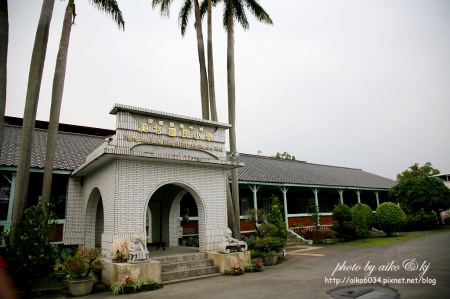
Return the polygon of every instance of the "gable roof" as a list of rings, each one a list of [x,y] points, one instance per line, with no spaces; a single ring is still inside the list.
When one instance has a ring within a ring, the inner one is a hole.
[[[58,131],[55,157],[54,162],[54,169],[71,171],[75,169],[85,162],[86,156],[98,147],[104,142],[105,137],[69,132],[64,132]],[[2,153],[0,157],[0,165],[5,166],[17,166],[20,146],[21,127],[8,125],[4,126]],[[43,129],[35,129],[33,135],[31,165],[32,168],[44,168],[45,164],[45,158],[47,138],[47,130]]]
[[[395,185],[395,181],[357,169],[307,163],[302,161],[282,160],[270,157],[246,154],[240,154],[240,160],[245,166],[238,169],[238,180],[241,182],[306,186],[314,186],[347,187],[377,189],[388,189]],[[105,142],[105,138],[114,134],[113,130],[98,129],[82,127],[74,127],[66,131],[59,131],[58,135],[54,165],[54,170],[74,171],[86,161],[86,157]],[[18,163],[18,154],[20,147],[20,140],[21,126],[12,125],[6,121],[3,136],[3,146],[0,158],[0,166],[11,166],[16,167]],[[31,167],[36,168],[44,168],[47,137],[47,128],[34,128]]]
[[[293,185],[322,186],[349,187],[380,189],[388,189],[395,185],[395,181],[357,169],[307,163],[302,161],[288,160],[282,160],[270,157],[245,154],[240,154],[240,161],[246,165],[238,170],[238,180],[241,182],[254,182]]]

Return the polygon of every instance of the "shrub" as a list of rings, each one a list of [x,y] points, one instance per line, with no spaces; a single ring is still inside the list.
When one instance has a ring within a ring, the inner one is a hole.
[[[277,229],[276,231],[272,232],[271,236],[277,237],[284,241],[283,247],[285,243],[286,243],[288,234],[286,223],[284,222],[283,215],[280,208],[280,203],[278,197],[274,196],[272,196],[272,200],[271,211],[268,216],[267,219],[268,223],[274,225]]]
[[[265,255],[264,254],[261,250],[257,249],[250,249],[250,254],[253,260],[253,258],[261,258]]]
[[[284,246],[286,242],[282,239],[278,237],[270,235],[265,235],[264,237],[258,236],[257,236],[251,244],[253,249],[260,250],[258,251],[265,252],[273,251],[277,252],[281,250]],[[261,226],[268,226],[271,224],[265,224]]]
[[[381,230],[385,231],[388,236],[391,236],[393,231],[398,231],[402,229],[406,223],[406,216],[402,209],[394,203],[390,202],[385,202],[378,206],[375,217],[376,217],[376,221],[378,226]]]
[[[276,196],[272,196],[272,210],[267,217],[268,223],[265,223],[259,226],[255,226],[258,235],[249,243],[249,248],[257,250],[266,253],[272,251],[278,252],[285,246],[287,239],[288,231],[281,212],[279,200]]]
[[[335,220],[340,224],[351,221],[352,219],[352,215],[351,210],[349,206],[345,204],[338,204],[340,205],[336,205],[332,212],[332,216],[334,220]]]
[[[371,227],[374,221],[374,214],[372,208],[366,204],[359,203],[355,205],[351,208],[352,218],[353,221],[353,216],[355,212],[360,212],[362,215],[363,213],[364,222],[366,223],[367,227]]]
[[[96,281],[99,277],[103,268],[103,263],[101,259],[101,248],[97,248],[93,249],[80,249],[76,251],[74,255],[64,257],[54,265],[55,273],[57,277],[62,277],[69,281],[78,281],[87,279]]]
[[[427,213],[424,211],[420,211],[415,214],[407,215],[406,218],[406,230],[410,231],[419,230],[428,230],[436,228],[438,225],[436,217],[436,215]]]
[[[52,206],[47,204],[46,209],[40,205],[27,208],[23,211],[23,215],[21,221],[18,225],[12,237],[6,230],[3,234],[7,246],[1,249],[0,255],[4,257],[8,265],[8,270],[15,282],[17,287],[28,292],[35,278],[49,274],[57,257],[58,251],[57,246],[49,243],[48,234],[55,226],[55,215],[52,211]],[[13,246],[10,246],[10,237],[14,240]]]
[[[356,238],[356,232],[354,223],[351,221],[347,222],[346,222],[341,225],[339,225],[339,239],[342,241],[346,241],[351,240]]]
[[[348,205],[344,204],[340,204],[335,206],[333,210],[332,215],[333,219],[339,223],[332,226],[333,229],[337,232],[338,238],[341,240],[346,240],[351,239],[355,236],[355,232],[353,228],[353,224],[351,223],[352,217],[351,209]]]
[[[309,208],[312,220],[313,223],[316,230],[318,230],[320,226],[320,213],[319,208],[316,204],[314,199],[310,199],[309,202]]]
[[[351,208],[352,220],[355,230],[357,238],[366,239],[369,235],[371,226],[374,218],[372,210],[367,204],[358,203]]]
[[[320,226],[318,229],[309,227],[304,228],[300,231],[300,235],[304,238],[308,240],[312,240],[315,244],[323,243],[324,238],[325,239],[333,239],[336,237],[336,233],[331,227],[327,226]]]

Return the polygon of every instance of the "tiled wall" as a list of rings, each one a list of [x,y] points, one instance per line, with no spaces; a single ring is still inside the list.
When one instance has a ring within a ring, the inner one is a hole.
[[[199,220],[200,252],[215,249],[223,236],[223,230],[227,227],[226,200],[226,171],[220,167],[206,167],[199,165],[191,165],[171,163],[157,163],[152,161],[124,159],[116,159],[82,180],[77,178],[70,178],[67,207],[66,230],[64,240],[65,244],[83,244],[88,247],[93,247],[95,243],[95,223],[96,209],[101,195],[104,214],[104,232],[102,238],[102,247],[107,257],[112,242],[117,239],[130,238],[137,233],[145,240],[146,234],[146,213],[148,202],[153,194],[161,187],[167,184],[173,184],[181,187],[191,193],[195,200],[198,208]],[[178,242],[180,224],[179,219],[179,195],[163,217],[169,227],[169,246],[176,246]]]

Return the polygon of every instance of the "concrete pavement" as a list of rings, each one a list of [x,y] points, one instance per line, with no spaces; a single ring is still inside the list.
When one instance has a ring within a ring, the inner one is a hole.
[[[316,246],[289,253],[278,265],[266,267],[265,272],[255,273],[249,273],[239,276],[228,276],[224,275],[198,280],[167,285],[158,290],[126,295],[120,295],[124,298],[135,299],[151,298],[158,299],[186,299],[191,298],[200,299],[259,298],[257,299],[272,298],[282,299],[287,298],[333,298],[329,293],[338,288],[362,285],[367,289],[375,283],[379,286],[390,288],[402,298],[449,298],[450,290],[450,232],[446,232],[383,246],[340,246],[336,245]],[[102,292],[83,297],[91,299],[106,299],[119,298],[108,292]],[[378,298],[375,291],[359,298]]]

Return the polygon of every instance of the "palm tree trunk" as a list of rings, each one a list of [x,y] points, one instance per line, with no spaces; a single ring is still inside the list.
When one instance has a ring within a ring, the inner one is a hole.
[[[228,12],[227,46],[227,75],[228,97],[228,111],[229,123],[233,126],[229,129],[230,149],[231,154],[237,152],[236,142],[235,101],[235,80],[234,57],[234,28],[233,9],[229,9]],[[232,195],[236,225],[235,234],[236,238],[240,238],[240,213],[239,198],[238,175],[237,168],[233,168],[231,171],[232,187]]]
[[[0,71],[0,134],[0,155],[2,150],[3,138],[4,117],[5,111],[6,101],[7,79],[7,64],[8,48],[9,32],[8,9],[8,5],[7,0],[0,0]]]
[[[227,223],[229,228],[234,232],[237,230],[237,224],[235,220],[233,203],[232,198],[231,190],[230,185],[227,178],[226,183],[227,206],[227,215],[228,221]]]
[[[197,36],[197,45],[198,53],[200,68],[200,78],[201,92],[202,114],[202,118],[208,120],[210,119],[209,112],[208,81],[206,69],[204,43],[201,22],[200,9],[198,0],[194,0],[195,12],[195,25]]]
[[[211,5],[212,5],[211,0],[208,0],[207,16],[208,34],[207,48],[208,62],[208,72],[209,94],[209,101],[211,113],[211,120],[218,121],[217,112],[216,102],[215,97],[215,90],[214,73],[213,58],[212,35],[212,17],[211,12],[212,14]]]
[[[72,18],[75,14],[74,7],[75,7],[74,0],[70,0],[66,8],[60,42],[55,69],[53,83],[52,98],[48,131],[47,140],[46,156],[44,174],[42,194],[42,205],[44,206],[50,202],[52,180],[54,156],[56,147],[60,115],[65,79],[67,60],[70,37],[72,25]]]
[[[34,129],[39,98],[40,89],[49,33],[49,29],[55,0],[44,0],[43,3],[36,33],[30,67],[24,112],[20,145],[19,157],[16,181],[16,185],[12,215],[11,233],[14,234],[15,229],[21,218],[22,212],[27,203],[28,195],[28,188],[30,168],[32,143],[32,137]]]

